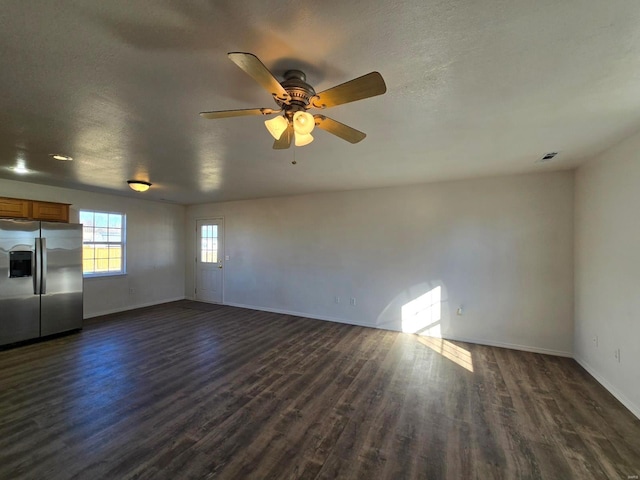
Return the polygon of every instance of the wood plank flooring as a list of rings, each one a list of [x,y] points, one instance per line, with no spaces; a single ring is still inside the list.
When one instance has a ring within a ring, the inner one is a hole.
[[[640,422],[576,363],[569,359],[469,344],[249,310],[184,301],[103,317],[86,325],[83,332],[0,352],[0,479],[337,479],[628,479],[640,475]]]

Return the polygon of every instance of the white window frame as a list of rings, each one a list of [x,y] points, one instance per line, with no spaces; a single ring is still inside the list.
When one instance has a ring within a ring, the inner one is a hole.
[[[117,242],[107,240],[105,241],[95,241],[95,234],[94,237],[94,241],[84,241],[84,225],[83,228],[83,278],[89,278],[126,275],[126,214],[121,212],[104,211],[85,209],[79,210],[80,222],[82,222],[83,213],[97,214],[116,215],[121,217],[121,241]],[[84,245],[97,245],[120,246],[121,256],[120,268],[119,270],[92,272],[84,272]],[[92,229],[100,228],[94,225]]]

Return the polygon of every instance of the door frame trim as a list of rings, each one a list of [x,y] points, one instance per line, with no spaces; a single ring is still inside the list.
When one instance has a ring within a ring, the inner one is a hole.
[[[200,253],[199,246],[200,238],[200,234],[198,230],[198,222],[205,222],[209,221],[214,222],[219,222],[222,227],[222,237],[223,249],[221,256],[223,265],[221,279],[221,300],[220,305],[225,305],[225,300],[224,296],[225,292],[225,277],[226,263],[224,251],[226,247],[226,232],[224,218],[221,214],[220,216],[208,217],[198,217],[194,219],[194,225],[193,229],[196,233],[194,250],[195,254],[194,263],[194,276],[193,280],[194,290],[193,295],[194,301],[202,301],[197,299],[196,291],[197,287],[197,277],[198,273],[197,260],[195,259]],[[204,303],[211,303],[209,302],[203,302]]]

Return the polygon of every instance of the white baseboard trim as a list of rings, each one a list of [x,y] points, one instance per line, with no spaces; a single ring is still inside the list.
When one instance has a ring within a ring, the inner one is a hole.
[[[89,314],[85,314],[83,317],[84,320],[105,315],[127,311],[152,306],[186,299],[183,295],[182,297],[178,297],[143,303],[141,304],[129,305],[122,307],[97,312],[93,312]]]
[[[573,353],[571,352],[549,349],[531,346],[516,344],[501,342],[497,342],[484,339],[478,339],[462,337],[443,337],[444,339],[452,341],[457,341],[476,344],[496,347],[542,354],[565,357],[569,358],[573,358]]]
[[[342,319],[334,317],[317,315],[281,309],[277,309],[252,305],[231,303],[225,303],[225,305],[256,310],[297,316],[301,317],[359,326],[396,331],[400,330],[385,327],[380,325],[374,325],[363,322]],[[561,351],[542,348],[522,345],[499,342],[495,342],[482,339],[478,339],[457,337],[443,337],[443,339],[453,341],[458,341],[483,345],[526,351],[536,353],[566,357],[573,358],[572,352]]]
[[[577,356],[573,358],[594,378],[607,390],[619,401],[639,419],[640,419],[640,406],[634,403],[608,381],[585,361]]]
[[[326,321],[365,327],[375,328],[379,328],[379,327],[362,322],[341,319],[336,317],[324,316],[307,313],[274,308],[251,305],[236,303],[224,303],[224,305],[255,310],[281,314]]]

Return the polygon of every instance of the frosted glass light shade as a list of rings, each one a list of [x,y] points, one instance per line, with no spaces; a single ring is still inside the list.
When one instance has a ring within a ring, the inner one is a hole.
[[[312,142],[314,138],[311,134],[300,134],[296,131],[294,131],[295,141],[295,146],[301,147],[307,145]]]
[[[315,121],[312,115],[307,112],[299,111],[294,114],[293,119],[293,124],[295,132],[301,135],[305,135],[311,133],[315,126]]]
[[[283,133],[288,127],[288,122],[284,116],[278,116],[269,120],[265,121],[265,125],[271,135],[277,140],[281,137]]]
[[[148,190],[152,184],[148,182],[135,180],[128,180],[127,182],[130,188],[135,191],[138,192],[144,192]]]

